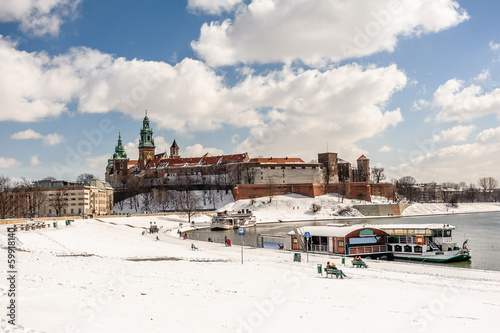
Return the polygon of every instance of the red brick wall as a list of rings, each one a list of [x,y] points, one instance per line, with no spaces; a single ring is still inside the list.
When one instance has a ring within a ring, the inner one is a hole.
[[[368,201],[372,201],[370,195],[371,191],[370,184],[366,183],[337,183],[326,185],[326,193],[338,193],[352,199],[359,199]],[[311,197],[319,196],[325,194],[325,185],[309,183],[310,184],[297,184],[275,185],[273,187],[274,195],[277,195],[293,193]],[[270,195],[269,184],[261,184],[257,185],[253,184],[238,184],[233,193],[235,200],[263,197]]]
[[[394,185],[389,183],[380,183],[378,184],[371,184],[371,195],[377,196],[381,196],[389,199],[395,201],[395,197],[396,189]]]

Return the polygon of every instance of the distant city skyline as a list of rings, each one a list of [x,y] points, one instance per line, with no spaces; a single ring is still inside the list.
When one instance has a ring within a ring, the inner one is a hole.
[[[49,176],[73,181],[80,173],[92,173],[103,179],[107,161],[112,155],[120,132],[128,157],[136,159],[141,123],[146,109],[153,128],[157,152],[167,151],[175,138],[183,156],[199,156],[209,152],[215,155],[247,152],[252,157],[299,157],[306,161],[317,159],[317,154],[328,150],[351,162],[364,153],[370,160],[372,166],[384,166],[388,181],[408,175],[420,182],[458,182],[477,183],[480,177],[500,177],[500,88],[500,23],[496,16],[500,9],[498,1],[406,0],[351,1],[287,0],[238,0],[138,1],[54,0],[49,3],[5,1],[0,3],[0,175],[36,180]]]

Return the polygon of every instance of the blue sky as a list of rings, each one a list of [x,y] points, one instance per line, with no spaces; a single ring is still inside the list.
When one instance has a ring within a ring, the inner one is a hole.
[[[500,180],[500,91],[497,85],[500,75],[500,22],[495,16],[500,10],[498,1],[404,0],[352,1],[285,0],[98,1],[94,0],[14,1],[0,1],[0,105],[0,174],[14,178],[39,179],[48,176],[71,179],[84,172],[91,172],[102,178],[107,160],[112,154],[120,130],[130,158],[134,158],[142,119],[146,108],[152,122],[158,152],[167,149],[175,137],[184,156],[247,152],[252,156],[294,156],[310,162],[327,149],[352,162],[363,153],[371,159],[371,164],[384,167],[389,180],[410,174],[420,182],[445,181],[476,183],[479,177],[492,176]]]

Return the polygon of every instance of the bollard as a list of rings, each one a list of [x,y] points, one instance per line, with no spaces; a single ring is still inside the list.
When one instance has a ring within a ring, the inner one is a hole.
[[[322,264],[317,264],[317,268],[318,274],[321,274],[322,276]]]
[[[345,267],[345,257],[342,257],[342,263]]]

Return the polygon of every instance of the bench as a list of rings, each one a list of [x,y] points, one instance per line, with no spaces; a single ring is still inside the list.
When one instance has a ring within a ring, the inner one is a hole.
[[[191,248],[194,252],[194,250],[198,250],[198,249],[194,244],[194,243],[191,244]]]
[[[337,269],[325,268],[326,277],[328,278],[328,275],[332,275],[331,276],[335,275],[337,279],[338,278],[340,277],[342,278],[340,271]]]
[[[360,260],[356,261],[352,260],[351,262],[352,262],[353,267],[361,267],[368,268],[368,267],[364,261]]]

